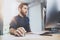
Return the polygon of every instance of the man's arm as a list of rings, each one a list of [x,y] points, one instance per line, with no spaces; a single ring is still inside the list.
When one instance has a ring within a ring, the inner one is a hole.
[[[21,28],[16,28],[18,27],[16,19],[15,19],[11,21],[9,31],[10,29],[10,34],[17,35],[18,36],[22,36],[22,34],[24,34],[26,32],[24,28],[20,27]]]
[[[27,32],[26,31],[23,27],[20,27],[16,29],[12,28],[10,28],[10,34],[12,34],[16,36],[25,36],[23,35]]]
[[[10,34],[17,36],[20,36],[16,30],[14,28],[10,28]]]

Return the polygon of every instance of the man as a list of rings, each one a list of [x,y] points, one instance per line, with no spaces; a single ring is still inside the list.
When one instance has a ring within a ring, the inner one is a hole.
[[[19,12],[19,14],[13,18],[13,19],[10,24],[10,34],[12,34],[18,36],[23,36],[23,34],[25,34],[27,32],[31,32],[29,25],[29,20],[27,16],[26,18],[26,14],[28,10],[28,4],[26,3],[21,3],[18,8]]]

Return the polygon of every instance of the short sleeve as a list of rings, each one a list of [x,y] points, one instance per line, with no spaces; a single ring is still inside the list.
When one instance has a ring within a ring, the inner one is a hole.
[[[17,28],[17,22],[15,18],[10,22],[10,28],[18,29]]]

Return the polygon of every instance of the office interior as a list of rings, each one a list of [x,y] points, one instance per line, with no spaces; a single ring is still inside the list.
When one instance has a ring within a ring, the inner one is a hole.
[[[41,14],[42,16],[41,12],[42,8],[41,9],[42,6],[40,5],[44,2],[41,0],[1,0],[1,13],[0,14],[2,15],[1,18],[2,18],[1,25],[4,25],[0,27],[3,27],[1,28],[1,32],[2,34],[6,34],[9,33],[9,24],[12,18],[18,14],[18,5],[22,2],[30,3],[29,4],[29,9],[27,15],[29,18],[30,22],[28,23],[30,23],[30,27],[33,33],[34,31],[36,33],[37,31],[37,33],[41,31],[42,31],[42,25],[43,27],[42,22],[42,18]],[[35,30],[36,29],[38,30]]]
[[[1,40],[8,40],[7,37],[12,40],[45,40],[46,39],[46,40],[59,40],[60,39],[60,33],[59,33],[60,31],[59,31],[59,26],[60,26],[60,24],[59,21],[57,21],[54,19],[54,17],[56,18],[57,16],[55,16],[52,14],[51,13],[56,13],[57,12],[59,13],[60,10],[60,4],[59,4],[60,2],[59,2],[60,0],[0,0],[0,34],[1,35],[0,38]],[[18,9],[17,8],[19,4],[22,2],[26,2],[26,3],[29,3],[29,9],[27,15],[29,18],[30,21],[29,23],[30,23],[30,27],[33,33],[36,33],[32,35],[28,35],[26,37],[19,38],[17,37],[17,38],[10,35],[4,36],[4,35],[9,34],[9,23],[10,23],[10,21],[12,20],[12,18],[18,14]],[[48,33],[46,35],[40,35],[40,33],[45,33],[45,31]],[[58,17],[57,20],[59,20],[59,14],[58,14]],[[50,18],[54,19],[54,20],[51,21]],[[11,36],[11,38],[9,38]],[[53,11],[55,11],[53,12]],[[52,33],[52,32],[54,32]],[[30,38],[30,37],[32,37]],[[50,15],[51,14],[51,15]],[[57,14],[56,14],[57,15]],[[52,15],[52,16],[51,16]],[[58,27],[57,26],[58,26]],[[57,33],[58,32],[58,33]],[[39,34],[39,35],[38,34]],[[13,38],[12,37],[13,37]]]

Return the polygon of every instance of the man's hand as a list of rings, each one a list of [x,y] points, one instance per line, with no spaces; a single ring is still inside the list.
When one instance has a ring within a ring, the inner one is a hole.
[[[25,36],[23,35],[27,32],[26,31],[23,27],[19,27],[19,29],[18,27],[16,31],[14,28],[12,28],[10,29],[10,33],[14,34],[16,36]]]
[[[25,36],[23,35],[27,32],[26,31],[23,27],[18,27],[20,28],[17,28],[16,32],[19,33],[15,35],[19,36]]]

